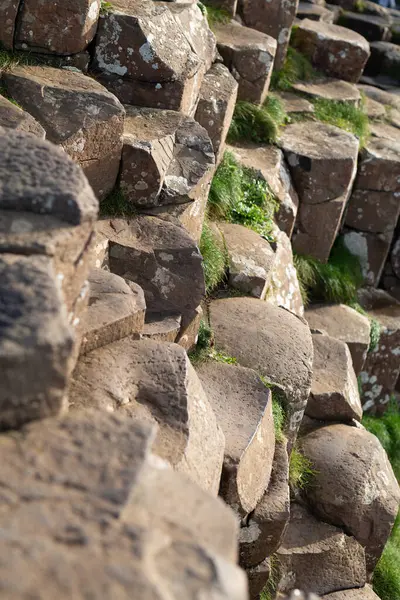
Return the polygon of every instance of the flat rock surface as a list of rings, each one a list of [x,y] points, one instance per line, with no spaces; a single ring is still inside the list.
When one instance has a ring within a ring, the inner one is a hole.
[[[361,94],[355,85],[348,82],[337,79],[323,79],[323,80],[307,82],[298,82],[293,85],[293,89],[313,98],[318,98],[336,101],[345,101],[357,105],[361,98]]]
[[[6,98],[0,95],[0,126],[21,131],[35,135],[41,139],[45,139],[45,131],[41,125],[28,113]]]
[[[352,589],[344,590],[325,595],[322,597],[328,600],[379,600],[379,597],[368,584],[363,587],[358,589]]]

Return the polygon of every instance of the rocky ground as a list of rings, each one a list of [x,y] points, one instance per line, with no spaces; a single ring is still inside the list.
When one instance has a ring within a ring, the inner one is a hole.
[[[0,597],[9,600],[99,599],[132,600],[400,600],[400,525],[396,520],[400,499],[400,106],[400,10],[384,8],[367,0],[310,1],[210,0],[205,4],[189,0],[73,0],[2,0],[0,8],[0,524]]]

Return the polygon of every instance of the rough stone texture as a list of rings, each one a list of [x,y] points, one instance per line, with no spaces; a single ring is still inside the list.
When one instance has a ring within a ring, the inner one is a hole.
[[[322,596],[328,600],[379,600],[379,596],[377,596],[373,590],[369,585],[364,586],[364,587],[356,589],[349,589],[340,591]]]
[[[366,285],[378,286],[390,248],[392,237],[392,232],[379,234],[352,230],[346,230],[343,236],[344,244],[352,254],[358,257]]]
[[[265,100],[268,92],[277,45],[276,40],[268,35],[240,25],[235,20],[227,24],[216,23],[214,29],[217,40],[217,46],[225,64],[229,69],[238,83],[238,100],[242,100],[260,104]]]
[[[339,421],[348,422],[353,419],[362,420],[362,411],[357,380],[353,367],[351,354],[346,344],[327,335],[313,334],[314,355],[313,368],[313,377],[311,389],[305,412],[310,417],[326,421]]]
[[[355,310],[343,304],[329,305],[313,306],[307,309],[305,313],[305,317],[311,329],[324,331],[330,336],[346,343],[351,353],[355,375],[359,375],[363,367],[370,342],[370,326],[369,319]]]
[[[395,240],[395,241],[391,250],[390,259],[391,266],[393,271],[396,276],[396,277],[400,279],[400,238],[398,234]]]
[[[194,349],[195,345],[197,344],[198,336],[200,325],[203,315],[203,311],[200,305],[196,310],[193,318],[183,327],[181,327],[178,337],[176,338],[176,342],[181,346],[188,352]]]
[[[305,491],[314,513],[324,520],[344,528],[365,547],[368,573],[372,571],[381,553],[392,528],[397,513],[400,496],[400,490],[385,452],[377,438],[366,430],[340,424],[323,427],[309,434],[301,439],[301,449],[312,462],[315,472],[313,479],[313,485],[308,487]]]
[[[360,292],[360,303],[373,317],[377,319],[381,327],[380,339],[376,348],[368,354],[360,377],[363,403],[364,410],[371,410],[379,413],[383,410],[396,386],[396,382],[400,373],[400,303],[391,296],[382,290],[371,290]]]
[[[218,164],[222,158],[225,147],[225,142],[228,132],[233,114],[238,91],[238,84],[227,68],[221,64],[215,64],[205,76],[200,90],[200,94],[195,116],[196,121],[205,128],[210,137],[216,157],[216,163]]]
[[[349,201],[346,213],[345,224],[350,227],[363,231],[378,233],[393,232],[397,222],[400,212],[400,188],[398,192],[390,192],[358,189],[354,189]]]
[[[380,119],[386,117],[386,113],[385,106],[365,95],[364,102],[365,111],[369,119]],[[395,113],[397,112],[394,110],[392,111]]]
[[[363,91],[367,97],[394,108],[400,109],[400,98],[396,95],[370,85],[358,84],[359,89]]]
[[[107,86],[126,104],[179,110],[187,114],[192,114],[197,102],[199,89],[205,72],[211,67],[215,53],[215,39],[208,26],[206,18],[196,4],[171,4],[138,0],[133,3],[126,0],[115,0],[109,13],[100,17],[96,42],[94,66]],[[188,28],[187,19],[192,19],[192,27]]]
[[[271,566],[269,558],[266,558],[263,562],[256,566],[246,570],[248,580],[249,590],[249,600],[258,600],[262,591],[267,583],[271,573]]]
[[[296,14],[297,19],[308,19],[318,21],[322,21],[328,23],[334,23],[334,13],[330,10],[322,6],[310,3],[306,1],[307,2],[299,2],[299,5]]]
[[[3,47],[8,50],[12,50],[14,41],[15,29],[15,24],[18,12],[20,1],[18,0],[3,0],[0,7],[0,42]]]
[[[101,269],[93,269],[89,275],[90,294],[89,299],[89,307],[84,317],[84,330],[81,348],[81,354],[85,354],[97,348],[104,346],[127,336],[139,336],[143,328],[146,308],[143,292],[140,287],[132,283],[128,285],[121,277]]]
[[[214,154],[207,131],[192,119],[173,111],[127,107],[127,115],[125,119],[120,184],[127,200],[142,208],[168,204],[180,204],[196,200],[201,185],[214,165]]]
[[[72,409],[100,408],[109,412],[121,411],[128,416],[159,423],[159,430],[154,447],[155,452],[173,465],[175,469],[185,473],[205,489],[217,495],[221,473],[224,449],[224,436],[216,421],[215,416],[199,380],[183,348],[178,345],[147,340],[135,341],[128,337],[81,357],[74,372],[69,397]]]
[[[232,152],[235,156],[244,166],[255,169],[258,176],[263,178],[269,185],[278,201],[280,206],[275,218],[279,228],[285,232],[290,238],[292,233],[297,213],[299,200],[296,192],[293,186],[289,172],[284,159],[283,152],[274,146],[261,146],[250,143],[239,146],[228,146],[228,150]]]
[[[349,12],[345,12],[340,18],[340,25],[341,25],[357,32],[371,42],[382,40],[389,40],[391,36],[390,29],[390,18],[377,15],[363,14]]]
[[[307,592],[314,592],[322,594],[334,591],[341,588],[363,586],[366,581],[365,559],[364,548],[352,537],[344,534],[341,530],[326,523],[320,522],[301,506],[292,502],[290,521],[277,554],[279,559],[280,580],[278,586],[279,592],[288,592],[296,586]]]
[[[400,191],[400,142],[398,139],[398,132],[395,128],[389,127],[396,135],[394,140],[386,139],[383,137],[371,137],[368,141],[365,148],[361,149],[360,159],[356,183],[357,188],[365,190],[372,190],[388,192]]]
[[[400,82],[400,50],[398,44],[393,44],[387,41],[375,41],[371,43],[371,55],[365,69],[366,74],[371,76],[380,75],[380,76],[384,75],[393,79],[394,83],[398,85]]]
[[[196,370],[211,405],[215,413],[217,421],[225,436],[225,452],[219,494],[231,508],[242,517],[246,517],[254,509],[269,484],[275,447],[275,437],[272,410],[272,396],[259,377],[253,370],[214,361],[206,361],[198,366]]]
[[[277,95],[282,103],[286,113],[290,114],[297,113],[301,113],[311,115],[314,113],[314,105],[309,101],[305,98],[294,93],[288,92],[279,92]]]
[[[229,282],[230,286],[244,293],[264,300],[271,285],[271,274],[275,261],[276,255],[271,244],[257,233],[241,225],[220,222],[217,226],[223,237],[223,245],[226,249],[229,266]]]
[[[109,260],[110,270],[124,278],[137,283],[143,288],[149,311],[162,313],[177,312],[182,315],[182,325],[185,326],[193,317],[205,293],[204,277],[201,256],[195,243],[183,229],[163,220],[148,216],[140,216],[132,220],[117,219],[102,220],[97,229],[109,240]]]
[[[49,67],[27,66],[18,66],[3,74],[3,80],[8,93],[14,99],[44,127],[47,139],[62,147],[71,158],[80,164],[97,196],[102,199],[113,189],[118,174],[122,148],[121,137],[125,112],[118,100],[96,81],[78,72],[56,69]]]
[[[261,563],[267,556],[271,556],[281,544],[282,537],[289,520],[290,511],[289,476],[289,467],[286,443],[282,442],[276,442],[273,466],[269,485],[253,513],[239,531],[240,553],[240,564],[248,569]]]
[[[32,134],[42,139],[45,139],[45,131],[41,125],[29,114],[4,97],[0,95],[0,127],[8,128]]]
[[[311,384],[313,349],[311,335],[305,321],[286,310],[257,299],[240,297],[213,301],[210,305],[210,322],[215,334],[216,345],[230,355],[235,357],[242,366],[253,368],[273,384],[280,388],[284,399],[287,418],[285,425],[290,444],[294,442],[299,424],[303,415]]]
[[[18,13],[18,23],[15,40],[16,47],[20,49],[29,49],[36,52],[47,52],[64,55],[79,53],[85,49],[95,36],[100,9],[100,0],[73,0],[67,4],[62,0],[55,0],[50,4],[33,0],[25,0]]]
[[[245,24],[250,27],[263,32],[271,36],[277,40],[277,48],[274,66],[275,69],[280,69],[283,65],[286,55],[291,30],[298,6],[298,0],[290,0],[283,4],[277,0],[267,3],[262,0],[242,0],[241,9]]]
[[[237,526],[234,516],[223,503],[204,492],[185,478],[170,470],[149,452],[154,432],[145,424],[98,412],[92,411],[85,414],[73,414],[59,420],[46,420],[24,429],[17,435],[3,435],[0,440],[2,460],[1,481],[3,490],[1,526],[4,535],[1,564],[2,598],[25,598],[39,595],[45,600],[57,597],[64,599],[100,598],[105,595],[122,600],[145,598],[176,599],[183,597],[193,600],[200,594],[222,600],[243,600],[247,598],[245,576],[234,566]],[[174,497],[186,499],[184,503],[175,501]]]
[[[310,82],[298,82],[293,85],[293,89],[312,98],[318,98],[337,101],[345,101],[358,106],[361,98],[361,95],[358,89],[355,85],[348,82],[337,79],[329,78]]]
[[[296,47],[311,60],[314,65],[329,75],[346,81],[357,82],[361,75],[370,53],[368,41],[357,33],[340,26],[306,19],[300,23],[296,31],[295,42]]]
[[[179,333],[181,326],[181,315],[159,315],[150,313],[150,315],[146,314],[146,321],[143,328],[142,334],[144,338],[148,338],[154,341],[171,342],[175,342]]]

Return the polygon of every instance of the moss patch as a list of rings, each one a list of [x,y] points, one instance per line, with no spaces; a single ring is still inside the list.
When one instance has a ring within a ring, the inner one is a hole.
[[[315,470],[313,469],[311,461],[302,453],[296,445],[295,445],[291,453],[289,463],[289,484],[292,490],[303,490],[309,485],[312,479],[315,474]]]
[[[315,117],[321,121],[338,127],[353,134],[359,139],[360,147],[364,147],[369,135],[369,121],[368,117],[364,111],[362,106],[359,108],[352,103],[322,99],[317,99],[313,101],[315,112]]]

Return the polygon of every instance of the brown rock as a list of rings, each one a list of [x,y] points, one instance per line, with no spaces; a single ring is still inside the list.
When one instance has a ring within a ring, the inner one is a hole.
[[[311,115],[314,113],[314,105],[309,101],[305,98],[297,94],[290,92],[281,92],[276,94],[282,102],[285,112],[289,114],[297,113],[301,113]]]
[[[157,454],[172,464],[177,470],[185,473],[205,489],[217,495],[222,466],[224,447],[224,436],[217,424],[215,416],[197,376],[187,357],[185,350],[178,345],[145,340],[137,341],[126,338],[81,357],[74,372],[69,396],[72,409],[100,408],[109,412],[121,411],[128,416],[158,423],[160,429],[153,449]]]
[[[246,570],[248,580],[249,588],[249,600],[258,600],[270,577],[271,573],[271,566],[269,558],[266,558],[263,562],[256,566]]]
[[[14,37],[15,33],[15,24],[17,17],[19,5],[20,4],[19,0],[5,0],[1,3],[0,10],[0,44],[7,50],[13,50]]]
[[[321,21],[332,24],[334,21],[334,13],[326,7],[313,4],[307,2],[299,2],[298,8],[295,16],[299,19],[308,19],[317,21]]]
[[[253,513],[239,531],[240,553],[240,564],[246,568],[253,567],[262,562],[267,556],[271,556],[281,544],[282,537],[289,520],[290,513],[289,476],[289,467],[286,443],[278,442],[275,447],[274,461],[269,485]]]
[[[84,325],[83,340],[81,348],[81,354],[85,354],[97,348],[101,347],[128,336],[139,336],[143,328],[146,307],[143,292],[139,286],[132,283],[128,285],[121,277],[100,269],[93,269],[89,275],[90,294],[89,299],[89,307],[84,317]]]
[[[343,27],[336,25],[305,19],[300,24],[295,37],[295,44],[298,49],[309,58],[316,67],[322,70],[330,76],[352,82],[358,82],[370,53],[368,41],[357,33]]]
[[[225,142],[233,114],[238,91],[238,84],[225,66],[221,64],[215,64],[205,76],[200,91],[200,96],[195,115],[196,121],[205,128],[210,137],[216,157],[216,163],[218,164],[222,158],[225,147]]]
[[[391,36],[390,30],[391,20],[388,16],[366,14],[362,14],[354,12],[346,12],[340,16],[340,24],[345,27],[357,32],[371,42],[382,40],[389,40]],[[371,50],[373,54],[373,48],[371,45]]]
[[[293,181],[301,201],[310,204],[316,204],[336,199],[348,193],[355,175],[358,150],[358,141],[354,136],[335,127],[318,122],[301,122],[287,126],[280,137],[280,144],[288,162]]]
[[[346,213],[345,224],[350,227],[363,231],[378,233],[393,232],[399,216],[400,210],[400,187],[398,192],[391,192],[357,189],[353,190],[352,194],[349,201]]]
[[[353,367],[351,354],[346,344],[327,335],[313,334],[314,356],[312,386],[305,413],[310,417],[326,421],[339,421],[348,422],[353,419],[362,420],[362,409],[359,394],[357,380]]]
[[[312,98],[339,101],[345,101],[358,106],[361,99],[361,95],[357,87],[349,82],[338,79],[327,78],[322,80],[312,81],[298,82],[293,85],[293,89]]]
[[[397,95],[391,93],[370,85],[358,84],[359,89],[363,91],[367,97],[377,101],[385,105],[391,106],[396,109],[400,109],[400,100]]]
[[[202,306],[198,306],[195,312],[193,319],[184,327],[182,327],[176,339],[176,343],[177,343],[181,346],[188,352],[194,349],[195,345],[197,344],[198,336],[200,325],[203,315],[203,311],[201,307]]]
[[[339,424],[320,428],[301,439],[301,449],[311,461],[314,469],[313,485],[308,487],[305,492],[315,514],[324,520],[346,529],[365,548],[368,572],[372,571],[388,538],[397,513],[400,496],[400,490],[385,452],[377,438],[366,430]],[[364,585],[362,581],[355,585]]]
[[[297,0],[291,0],[283,5],[280,1],[275,0],[267,4],[261,0],[243,0],[242,5],[242,12],[245,24],[249,27],[263,32],[271,36],[277,40],[277,48],[274,68],[278,69],[282,68],[286,56],[287,48],[289,43],[290,33],[296,13],[298,5]]]
[[[346,230],[343,236],[344,244],[351,253],[358,257],[366,285],[378,286],[381,276],[389,251],[393,235],[392,232],[388,232],[379,234],[352,230]]]
[[[19,108],[16,104],[12,102],[0,95],[0,126],[32,134],[42,139],[45,139],[45,131],[39,123],[28,113]]]
[[[370,324],[368,318],[355,310],[343,304],[329,305],[314,306],[306,310],[305,317],[311,329],[324,331],[330,336],[346,343],[351,353],[355,374],[358,376],[362,370],[370,343]]]
[[[356,184],[357,188],[365,190],[373,190],[389,192],[394,191],[400,191],[400,142],[396,141],[397,137],[393,140],[387,139],[383,137],[372,137],[367,143],[365,148],[361,152]],[[397,129],[391,127],[390,130],[396,133]]]
[[[162,313],[177,312],[182,315],[182,325],[185,326],[191,320],[205,293],[204,277],[201,256],[195,243],[183,229],[163,220],[148,216],[140,216],[133,220],[115,219],[102,221],[98,229],[109,241],[109,258],[110,270],[124,278],[133,281],[142,287],[145,294],[148,311]]]
[[[275,437],[272,410],[272,400],[271,393],[253,370],[238,366],[225,364],[214,361],[207,361],[199,365],[196,369],[208,399],[215,413],[217,421],[225,436],[225,452],[219,494],[231,508],[243,518],[253,511],[268,485],[271,473],[275,446]]]
[[[320,594],[328,593],[339,588],[354,587],[364,585],[366,580],[365,559],[364,548],[352,537],[344,534],[341,530],[326,523],[318,521],[304,508],[297,504],[292,504],[290,520],[280,547],[278,551],[280,578],[278,589],[281,593],[288,592],[296,586],[307,592],[313,591]]]
[[[225,24],[219,23],[215,25],[214,29],[217,40],[217,46],[225,64],[232,73],[239,85],[238,90],[238,100],[247,101],[260,104],[266,99],[268,92],[277,45],[276,40],[269,36],[243,26],[235,21]]]
[[[143,337],[154,341],[167,342],[175,342],[178,336],[181,326],[181,315],[161,315],[154,313],[146,314],[146,321],[144,325],[142,333]]]
[[[364,587],[356,589],[349,589],[340,591],[325,595],[323,596],[328,600],[379,600],[379,596],[377,596],[373,590],[369,585],[365,585]]]
[[[47,139],[62,147],[68,155],[81,165],[97,196],[102,199],[113,189],[118,174],[122,148],[121,137],[125,112],[119,101],[94,79],[75,71],[55,69],[50,67],[26,66],[18,66],[3,75],[4,82],[10,96],[39,121],[46,131]]]
[[[311,335],[305,321],[286,310],[254,298],[239,297],[213,301],[210,305],[210,322],[214,331],[216,345],[230,355],[235,357],[240,365],[254,369],[273,384],[279,387],[284,398],[286,415],[285,429],[291,444],[294,440],[304,411],[311,384],[311,369],[313,353]]]

